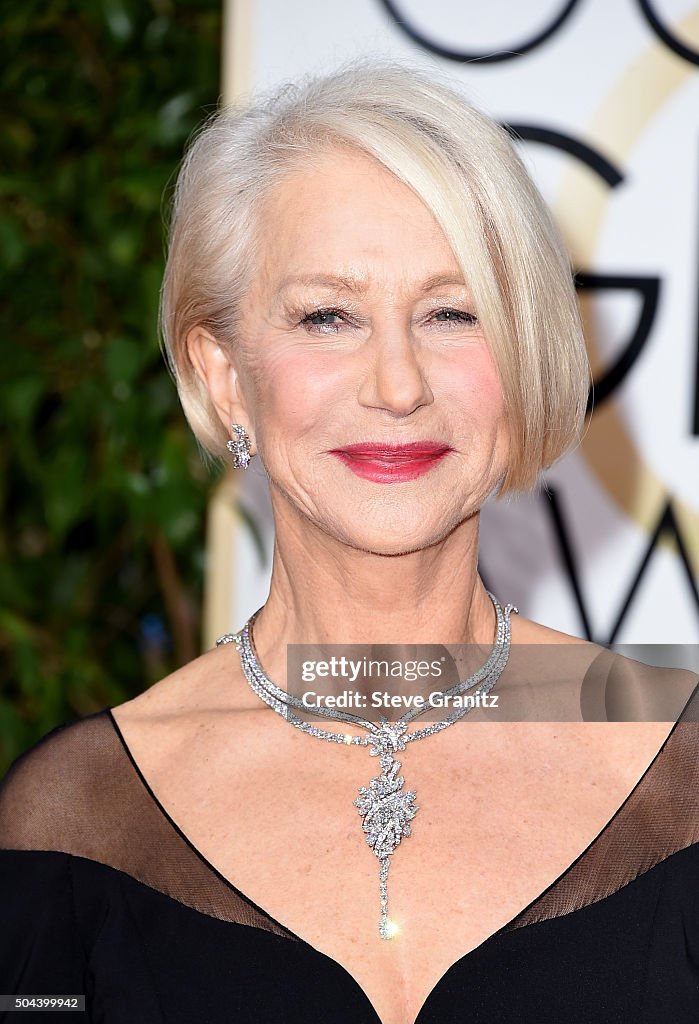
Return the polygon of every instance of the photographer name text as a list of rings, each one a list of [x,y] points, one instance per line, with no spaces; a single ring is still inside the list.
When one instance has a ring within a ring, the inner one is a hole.
[[[471,707],[498,708],[498,695],[482,694],[451,694],[441,691],[434,691],[427,694],[398,694],[387,691],[373,691],[368,694],[353,690],[335,694],[319,694],[314,691],[306,691],[300,696],[306,708],[311,712],[316,706],[331,709],[365,708],[369,707],[376,708],[406,709],[432,707],[440,707],[460,708]]]

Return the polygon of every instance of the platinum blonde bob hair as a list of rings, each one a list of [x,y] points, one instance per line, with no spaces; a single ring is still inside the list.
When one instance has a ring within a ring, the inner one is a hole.
[[[167,259],[160,304],[161,345],[187,419],[206,457],[226,461],[228,434],[189,359],[186,342],[189,331],[200,323],[234,353],[239,325],[239,306],[258,264],[261,242],[255,227],[264,202],[286,175],[303,169],[330,151],[353,147],[374,158],[416,193],[440,224],[462,270],[500,377],[510,433],[510,463],[496,495],[535,488],[539,474],[580,441],[591,379],[569,259],[551,215],[505,130],[466,100],[454,86],[417,67],[389,58],[364,57],[351,61],[331,73],[311,76],[260,95],[243,105],[224,107],[207,119],[188,146],[174,189]]]

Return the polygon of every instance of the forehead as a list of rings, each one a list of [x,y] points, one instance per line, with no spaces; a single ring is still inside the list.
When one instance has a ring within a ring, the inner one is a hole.
[[[302,167],[287,174],[268,197],[260,220],[260,239],[266,279],[277,288],[283,280],[329,274],[350,276],[404,274],[423,278],[445,268],[457,274],[459,269],[447,240],[433,214],[417,194],[376,160],[365,154],[345,149],[324,154],[307,167]]]

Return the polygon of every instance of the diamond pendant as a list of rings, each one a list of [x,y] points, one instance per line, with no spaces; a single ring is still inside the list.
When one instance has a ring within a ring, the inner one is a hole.
[[[363,830],[366,834],[366,840],[380,863],[380,898],[381,910],[379,933],[382,939],[391,939],[396,932],[396,927],[388,918],[388,874],[390,858],[403,837],[411,834],[410,822],[419,808],[414,803],[416,791],[403,791],[404,778],[396,775],[401,765],[394,757],[394,751],[405,749],[406,743],[402,737],[407,729],[407,722],[390,723],[382,716],[380,724],[381,733],[372,738],[371,756],[379,756],[382,774],[371,779],[369,786],[360,786],[358,798],[353,801],[363,818]]]

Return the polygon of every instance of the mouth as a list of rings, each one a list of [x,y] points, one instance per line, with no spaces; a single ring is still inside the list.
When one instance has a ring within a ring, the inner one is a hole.
[[[431,458],[444,454],[451,449],[449,445],[442,443],[430,441],[417,441],[411,443],[399,445],[388,445],[384,443],[374,442],[360,443],[330,450],[332,454],[345,455],[352,458],[378,461],[408,461],[421,458]]]
[[[387,445],[383,443],[361,443],[331,450],[330,453],[339,458],[355,475],[380,483],[401,482],[413,479],[432,469],[453,448],[442,443],[429,441],[420,441],[402,445]]]

